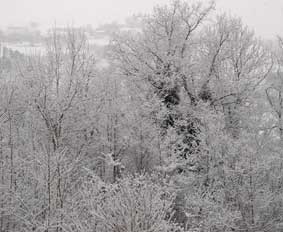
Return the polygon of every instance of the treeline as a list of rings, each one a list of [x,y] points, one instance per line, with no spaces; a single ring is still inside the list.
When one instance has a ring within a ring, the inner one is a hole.
[[[55,27],[46,41],[46,54],[11,58],[9,69],[1,63],[0,76],[0,231],[29,232],[163,232],[168,231],[230,232],[283,231],[283,80],[282,76],[283,56],[283,40],[279,38],[275,50],[269,47],[238,19],[225,14],[217,15],[214,11],[214,4],[190,3],[175,0],[171,5],[155,7],[151,14],[136,18],[139,29],[115,34],[106,50],[108,66],[101,68],[84,32],[70,28],[64,33],[58,33]]]

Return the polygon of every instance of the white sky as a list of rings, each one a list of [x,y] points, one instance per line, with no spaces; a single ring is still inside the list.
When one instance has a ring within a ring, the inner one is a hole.
[[[66,24],[80,25],[91,24],[95,26],[101,23],[121,20],[126,17],[139,12],[145,13],[150,11],[155,4],[166,4],[171,0],[0,0],[0,27],[11,25],[23,25],[33,21],[37,21],[45,26],[53,26],[55,22],[59,25],[68,25]],[[223,9],[234,15],[242,17],[244,22],[256,31],[257,34],[269,39],[278,34],[283,34],[283,0],[215,0],[217,5],[218,9]],[[204,0],[206,3],[208,0]]]

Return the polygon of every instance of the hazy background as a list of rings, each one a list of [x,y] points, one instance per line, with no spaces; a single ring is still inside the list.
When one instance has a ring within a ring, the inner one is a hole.
[[[22,26],[26,25],[32,21],[38,22],[42,29],[52,26],[56,21],[56,25],[63,25],[72,24],[77,26],[89,24],[96,27],[100,24],[116,21],[120,22],[125,18],[139,12],[144,13],[149,12],[157,4],[167,4],[170,0],[0,0],[0,27],[4,28],[7,26]],[[255,30],[257,34],[267,38],[271,38],[283,31],[283,0],[216,0],[217,8],[220,11],[227,11],[233,15],[240,16],[246,24]],[[208,0],[203,1],[208,3]]]

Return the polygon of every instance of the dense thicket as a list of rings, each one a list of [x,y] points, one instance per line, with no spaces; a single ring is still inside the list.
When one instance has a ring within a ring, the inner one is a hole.
[[[60,33],[54,28],[46,42],[46,52],[40,55],[15,57],[0,61],[0,231],[18,231],[57,232],[61,231],[84,232],[92,231],[103,232],[226,231],[274,231],[283,231],[283,157],[282,92],[283,40],[279,38],[274,52],[238,19],[224,14],[216,15],[213,4],[189,3],[175,0],[171,5],[156,7],[151,14],[136,18],[139,29],[115,34],[110,44],[105,50],[108,66],[99,68],[99,58],[89,45],[85,32],[70,27],[65,33]]]

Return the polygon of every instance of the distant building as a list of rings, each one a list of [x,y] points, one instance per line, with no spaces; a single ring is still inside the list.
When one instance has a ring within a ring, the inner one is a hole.
[[[18,34],[22,34],[27,33],[28,29],[29,28],[17,26],[10,26],[6,28],[6,33],[9,34],[13,34],[17,33]]]
[[[84,32],[84,28],[82,27],[56,27],[52,28],[49,28],[47,31],[47,35],[50,34],[48,35],[55,33],[59,35],[65,35],[69,33],[70,32]]]

